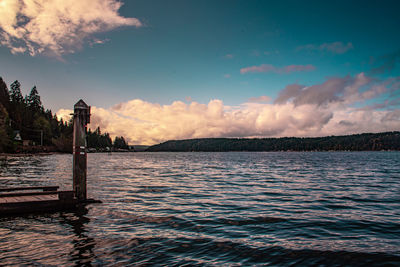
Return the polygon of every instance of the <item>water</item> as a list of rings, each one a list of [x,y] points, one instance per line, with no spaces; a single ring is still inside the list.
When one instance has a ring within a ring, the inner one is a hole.
[[[103,200],[104,204],[92,204],[79,211],[29,215],[15,218],[7,217],[0,218],[0,265],[72,266],[178,265],[265,265],[282,266],[295,265],[314,266],[318,265],[335,266],[400,266],[400,152],[285,152],[261,153],[132,153],[88,154],[88,191],[90,197]],[[9,157],[0,161],[0,187],[10,186],[59,185],[68,191],[72,188],[72,155],[49,155],[29,157]]]

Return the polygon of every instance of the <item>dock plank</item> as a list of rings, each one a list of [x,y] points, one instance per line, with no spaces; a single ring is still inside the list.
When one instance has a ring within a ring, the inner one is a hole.
[[[72,191],[46,191],[44,192],[20,192],[4,193],[0,193],[0,198],[5,197],[13,197],[26,196],[43,195],[57,195],[69,192],[74,192]]]
[[[3,203],[8,203],[27,202],[42,201],[53,200],[57,200],[59,199],[57,194],[53,194],[55,195],[42,195],[22,196],[4,197],[0,197],[0,204]]]
[[[52,191],[57,191],[59,188],[59,186],[31,186],[29,187],[12,187],[0,188],[0,192],[7,192],[18,191],[35,190]]]

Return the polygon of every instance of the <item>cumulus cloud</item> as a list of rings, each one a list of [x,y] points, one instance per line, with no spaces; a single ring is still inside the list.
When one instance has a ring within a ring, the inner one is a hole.
[[[306,87],[294,84],[284,88],[274,103],[269,102],[268,96],[262,96],[235,107],[225,105],[221,100],[215,99],[206,104],[196,102],[186,103],[177,100],[171,104],[163,105],[148,102],[138,99],[120,103],[108,109],[92,107],[92,117],[90,127],[94,129],[99,126],[102,130],[110,133],[113,137],[122,135],[126,137],[130,144],[154,144],[168,140],[211,137],[272,137],[295,136],[317,136],[338,135],[369,132],[391,131],[400,129],[400,109],[396,108],[390,99],[386,105],[392,105],[389,109],[375,108],[368,106],[366,100],[373,98],[383,98],[391,85],[386,81],[378,81],[367,77],[363,72],[354,77],[331,78],[323,83]],[[59,117],[68,116],[72,110],[61,110],[57,112]]]
[[[330,43],[325,43],[318,45],[314,44],[310,44],[298,47],[296,50],[301,51],[299,50],[318,51],[325,51],[330,52],[336,54],[343,54],[354,48],[352,43],[350,41],[346,44],[345,44],[341,42],[334,42]]]
[[[277,67],[270,64],[264,64],[257,66],[253,66],[242,68],[240,71],[241,74],[250,73],[264,73],[268,72],[281,73],[279,74],[286,73],[296,72],[307,71],[312,71],[316,69],[313,65],[307,64],[309,65],[290,65],[282,67]]]
[[[297,84],[292,84],[285,87],[279,94],[275,101],[276,104],[280,104],[288,102],[292,102],[296,106],[308,104],[313,104],[318,106],[325,105],[332,103],[336,103],[349,104],[366,100],[371,99],[388,91],[388,88],[391,88],[392,83],[383,82],[379,83],[368,77],[363,72],[354,77],[348,76],[341,78],[337,78],[337,77],[329,79],[323,83],[310,86],[306,86]]]
[[[67,1],[57,0],[2,0],[0,3],[0,44],[9,48],[13,54],[27,52],[32,56],[43,53],[61,58],[62,54],[73,53],[82,47],[84,42],[89,40],[89,43],[102,43],[103,41],[96,39],[91,40],[94,34],[111,30],[121,26],[132,26],[139,27],[143,25],[137,18],[126,18],[119,15],[118,11],[122,4],[121,2],[114,0],[71,0]]]

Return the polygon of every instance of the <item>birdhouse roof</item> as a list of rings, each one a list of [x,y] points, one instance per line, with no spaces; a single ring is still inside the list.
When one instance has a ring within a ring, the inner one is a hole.
[[[74,109],[87,109],[90,107],[81,99],[74,105]]]

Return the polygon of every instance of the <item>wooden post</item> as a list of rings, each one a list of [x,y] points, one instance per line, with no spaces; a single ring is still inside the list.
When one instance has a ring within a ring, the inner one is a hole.
[[[79,201],[85,201],[87,198],[87,187],[86,183],[87,177],[87,164],[86,141],[86,126],[90,121],[90,108],[83,100],[79,100],[74,106],[73,135],[73,190],[76,196]]]

